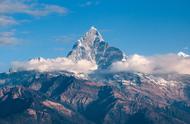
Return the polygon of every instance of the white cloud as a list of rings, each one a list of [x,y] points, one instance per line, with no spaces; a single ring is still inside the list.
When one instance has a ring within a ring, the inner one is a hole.
[[[134,55],[129,57],[127,61],[123,62],[117,62],[112,64],[111,71],[115,72],[126,71],[132,71],[146,73],[152,74],[159,73],[171,73],[186,74],[190,74],[190,58],[188,57],[181,57],[175,54],[165,54],[167,55],[162,55],[147,57],[139,55]]]
[[[42,4],[35,2],[29,1],[29,2],[26,0],[1,0],[0,3],[0,14],[14,14],[16,13],[27,14],[35,16],[42,16],[47,15],[53,13],[65,14],[66,10],[65,8],[57,5]]]
[[[8,16],[0,16],[0,26],[14,25],[19,23],[13,18]]]
[[[41,58],[33,59],[29,61],[23,62],[16,61],[12,63],[12,70],[15,71],[28,70],[26,71],[35,70],[42,72],[62,71],[67,71],[77,73],[88,73],[96,69],[98,69],[97,68],[96,64],[94,64],[86,60],[82,60],[75,63],[71,60],[67,58],[61,57],[62,58],[50,59],[45,59]]]
[[[14,14],[22,14],[34,16],[36,17],[45,16],[47,15],[56,13],[57,14],[61,14],[61,15],[66,13],[67,11],[64,7],[56,5],[49,4],[45,4],[32,0],[1,0],[0,3],[0,26],[4,26],[9,25],[16,24],[20,21],[13,18]]]
[[[6,32],[0,32],[0,45],[13,45],[17,44],[22,40],[20,39],[15,37],[15,32],[13,29],[12,31]]]
[[[84,7],[95,6],[99,4],[99,1],[87,1],[84,3],[80,4],[80,7]]]
[[[188,58],[181,57],[175,54],[170,54],[153,56],[147,57],[135,54],[135,55],[130,56],[126,61],[121,61],[113,63],[111,67],[111,72],[123,72],[128,71],[145,73],[150,74],[156,74],[161,73],[159,74],[171,73],[186,74],[190,74],[190,57]],[[12,67],[13,71],[18,71],[25,70],[29,71],[32,70],[36,70],[42,72],[63,71],[67,71],[77,73],[88,73],[97,69],[97,65],[86,60],[81,60],[76,63],[69,59],[64,57],[60,57],[62,58],[50,59],[45,59],[41,58],[33,59],[29,61],[19,62],[21,61],[16,61],[12,63]]]
[[[46,16],[46,15],[55,13],[60,14],[64,14],[66,13],[66,9],[62,7],[56,5],[52,5],[38,4],[39,5],[29,6],[28,10],[22,12],[24,13],[35,16]]]
[[[60,43],[70,43],[76,40],[78,36],[79,35],[65,35],[61,36],[55,37],[55,41],[56,41]]]

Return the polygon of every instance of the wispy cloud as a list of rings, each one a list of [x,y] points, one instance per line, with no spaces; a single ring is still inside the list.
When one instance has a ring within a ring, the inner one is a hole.
[[[101,32],[112,32],[112,30],[110,29],[100,29]]]
[[[66,9],[62,7],[55,5],[38,4],[32,6],[30,6],[29,5],[27,10],[23,10],[22,13],[23,13],[34,16],[46,16],[46,15],[55,13],[60,14],[64,14],[66,13]]]
[[[95,6],[99,4],[101,2],[97,1],[87,1],[85,2],[81,4],[80,3],[80,7],[84,7]]]
[[[1,45],[6,46],[10,45],[8,46],[13,45],[19,44],[22,40],[18,38],[15,37],[15,30],[11,30],[13,31],[5,32],[0,32],[0,45],[3,46]]]
[[[18,19],[15,15],[19,15],[19,14],[23,15],[27,15],[23,17],[26,17],[28,16],[33,17],[39,17],[46,16],[52,14],[58,14],[63,15],[67,13],[67,9],[63,7],[58,5],[48,4],[43,3],[36,0],[0,0],[0,27],[9,26],[20,24],[27,21],[28,22],[27,18]],[[21,39],[17,38],[15,31],[3,31],[5,32],[0,32],[0,45],[7,45],[5,46],[14,45],[20,43]]]
[[[76,39],[80,36],[76,35],[61,35],[63,36],[59,36],[55,37],[55,41],[61,43],[70,43],[76,41]]]
[[[17,24],[19,20],[17,20],[14,18],[14,14],[23,14],[32,16],[37,17],[45,16],[51,14],[60,14],[62,15],[66,13],[68,11],[64,7],[56,5],[40,3],[36,1],[28,0],[1,0],[0,3],[0,26],[4,26],[8,25]]]
[[[14,18],[7,16],[0,16],[0,26],[2,26],[13,25],[18,24],[17,20],[14,19]]]
[[[182,49],[184,50],[189,50],[189,46],[188,48],[187,46]]]
[[[24,0],[1,0],[0,3],[0,14],[12,14],[16,13],[27,14],[35,16],[42,16],[54,13],[64,14],[66,13],[66,9],[63,7],[56,5],[43,4],[41,3]]]
[[[112,66],[111,71],[117,72],[124,71],[132,71],[146,73],[152,74],[159,73],[171,73],[186,74],[190,74],[190,68],[189,70],[190,64],[190,57],[182,57],[175,54],[170,54],[162,55],[147,57],[139,55],[136,54],[129,57],[127,61],[123,62],[122,61],[114,63]]]

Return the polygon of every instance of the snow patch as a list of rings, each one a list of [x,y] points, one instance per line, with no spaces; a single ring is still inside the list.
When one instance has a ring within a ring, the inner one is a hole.
[[[189,57],[190,57],[190,55],[189,55],[185,53],[180,51],[177,55],[181,57],[186,57],[184,58]]]

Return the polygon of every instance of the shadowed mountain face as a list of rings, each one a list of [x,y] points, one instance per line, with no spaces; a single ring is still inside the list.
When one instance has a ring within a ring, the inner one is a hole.
[[[190,82],[187,82],[190,77],[188,76],[181,76],[178,81],[174,82],[169,80],[165,77],[130,73],[105,74],[100,76],[94,75],[93,78],[85,79],[77,78],[73,75],[69,75],[65,72],[60,73],[54,72],[49,73],[29,72],[16,72],[18,73],[4,74],[0,74],[0,80],[5,82],[1,84],[0,97],[0,107],[1,111],[0,116],[0,122],[10,123],[13,118],[18,124],[19,121],[26,122],[29,120],[35,124],[40,123],[39,120],[44,117],[43,122],[52,124],[57,123],[73,123],[77,124],[82,121],[83,123],[106,124],[112,123],[115,124],[131,124],[135,123],[150,124],[188,124],[190,120],[189,92]]]
[[[104,86],[106,87],[102,87],[99,91],[98,94],[98,98],[94,101],[92,102],[87,106],[85,112],[84,110],[84,115],[90,120],[98,124],[103,123],[104,119],[106,115],[111,109],[115,104],[116,100],[116,99],[113,94],[112,92],[112,88],[110,87]]]
[[[93,26],[88,33],[75,44],[72,50],[68,55],[68,58],[76,62],[85,59],[97,64],[99,68],[98,70],[88,75],[84,78],[71,72],[60,71],[50,72],[24,71],[0,74],[0,124],[50,124],[190,124],[190,75],[165,74],[161,75],[154,75],[132,72],[119,72],[115,73],[107,72],[105,74],[105,69],[108,69],[112,63],[124,59],[123,53],[117,48],[109,46],[103,39],[100,33]]]
[[[30,92],[26,92],[24,91],[23,95],[22,92],[23,92],[21,88],[14,88],[12,89],[3,89],[2,91],[3,93],[1,94],[2,96],[0,100],[1,101],[0,103],[0,107],[1,111],[0,116],[2,118],[13,115],[19,113],[21,113],[31,106],[32,104],[33,99],[32,98],[29,93]],[[28,97],[24,95],[29,95]]]
[[[78,122],[76,121],[80,121],[84,123],[91,123],[87,121],[80,115],[81,114],[76,113],[63,105],[63,104],[58,103],[55,101],[48,98],[40,93],[30,89],[20,86],[15,86],[17,87],[9,88],[11,87],[6,87],[0,90],[1,95],[0,100],[0,107],[1,111],[0,116],[0,123],[3,124],[12,124],[10,123],[19,124],[26,124],[24,123],[31,124],[51,124],[53,123],[60,124],[64,123],[69,124],[74,124]]]

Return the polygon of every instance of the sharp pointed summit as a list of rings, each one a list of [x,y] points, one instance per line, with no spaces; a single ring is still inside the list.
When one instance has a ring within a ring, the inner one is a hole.
[[[184,58],[190,57],[190,55],[181,51],[180,52],[179,51],[177,55],[181,57],[185,57]]]
[[[91,26],[91,30],[97,30],[97,28],[93,26]]]
[[[97,50],[101,42],[105,42],[104,41],[101,34],[98,31],[95,27],[91,27],[89,31],[75,43],[73,47],[71,52],[68,54],[68,58],[72,59],[74,61],[78,61],[84,59],[88,60],[92,62],[95,62],[95,55],[97,52]]]
[[[112,64],[113,62],[122,60],[123,59],[123,55],[122,51],[117,48],[113,47],[110,47],[108,43],[104,41],[103,37],[102,36],[98,30],[93,26],[92,26],[88,32],[75,43],[72,49],[67,56],[67,57],[75,62],[79,61],[84,59],[93,62],[91,63],[96,63],[99,67],[100,68],[106,68]]]

